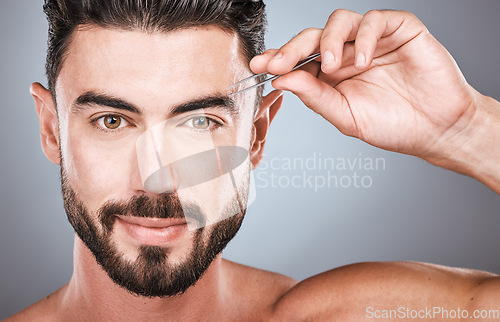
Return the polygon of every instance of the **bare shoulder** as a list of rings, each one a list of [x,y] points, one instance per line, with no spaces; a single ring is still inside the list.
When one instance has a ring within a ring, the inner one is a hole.
[[[259,269],[233,262],[228,260],[224,260],[224,274],[230,278],[231,283],[232,293],[243,297],[238,302],[244,303],[250,308],[255,311],[256,306],[265,310],[272,310],[281,297],[293,288],[298,282],[294,279],[278,273]]]
[[[67,287],[65,286],[56,291],[37,302],[14,315],[6,319],[5,322],[30,321],[39,321],[43,322],[47,321],[57,321],[57,316],[58,304],[63,290]]]
[[[473,291],[471,294],[468,307],[472,310],[483,310],[496,309],[500,311],[500,304],[499,300],[500,296],[500,276],[494,276],[494,277],[482,279],[478,279],[475,286]],[[499,314],[498,318],[500,321],[500,312]]]
[[[278,320],[284,319],[289,320],[319,320],[335,318],[360,321],[373,319],[370,313],[386,310],[397,310],[401,308],[421,309],[437,307],[459,307],[465,309],[500,309],[500,307],[492,307],[494,299],[498,299],[500,295],[500,278],[494,274],[481,271],[414,262],[369,262],[348,265],[325,272],[300,282],[284,295],[276,306],[275,315]]]

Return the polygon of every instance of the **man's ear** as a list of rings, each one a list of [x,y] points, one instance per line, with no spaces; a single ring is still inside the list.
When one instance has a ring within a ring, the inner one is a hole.
[[[279,90],[276,90],[263,97],[255,118],[253,125],[253,135],[250,154],[252,165],[252,169],[255,169],[261,161],[263,157],[264,148],[269,127],[272,121],[276,115],[282,104],[283,98],[283,92]]]
[[[42,148],[47,158],[52,162],[56,164],[60,164],[60,153],[59,140],[58,123],[56,107],[51,94],[45,87],[38,83],[33,83],[30,88],[30,92],[34,99],[35,105],[39,120],[41,137],[41,142]]]

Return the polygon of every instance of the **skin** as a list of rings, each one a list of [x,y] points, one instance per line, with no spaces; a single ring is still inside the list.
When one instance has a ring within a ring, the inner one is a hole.
[[[252,72],[286,73],[302,58],[321,50],[323,61],[279,78],[272,84],[275,88],[293,92],[307,105],[344,133],[385,149],[415,155],[434,164],[475,177],[500,194],[500,148],[497,143],[500,138],[500,103],[480,94],[468,85],[449,53],[430,35],[418,19],[406,12],[372,11],[363,16],[344,10],[334,12],[324,29],[307,29],[278,50],[271,50],[251,60]],[[15,316],[11,320],[132,320],[170,319],[175,320],[272,320],[281,321],[324,320],[367,320],[366,307],[383,309],[439,307],[454,309],[498,309],[500,278],[490,273],[414,262],[363,263],[340,267],[299,282],[281,275],[235,264],[218,257],[197,284],[180,297],[163,299],[149,299],[133,296],[117,286],[106,276],[78,237],[75,242],[74,273],[70,282],[50,296]],[[235,37],[214,27],[163,34],[148,34],[98,29],[80,31],[71,44],[70,53],[57,83],[59,123],[50,93],[39,84],[33,84],[32,89],[40,119],[42,146],[47,157],[58,164],[60,151],[68,163],[73,185],[94,208],[104,199],[111,196],[126,198],[136,193],[146,193],[134,162],[122,162],[114,170],[126,181],[114,182],[103,180],[103,176],[89,174],[88,169],[96,167],[105,174],[107,161],[112,156],[88,158],[94,146],[79,138],[92,136],[84,122],[89,116],[70,114],[70,104],[81,92],[93,87],[127,98],[143,108],[147,117],[141,124],[151,124],[161,120],[165,109],[204,93],[222,91],[245,75],[244,59],[234,47]],[[252,124],[250,112],[239,121],[237,143],[249,146],[251,166],[256,167],[261,159],[268,128],[281,104],[281,91],[274,91],[264,98]],[[228,59],[237,65],[232,71],[226,68]],[[96,187],[92,193],[85,194],[89,186]],[[244,97],[239,104],[250,101],[251,97]],[[252,126],[245,128],[244,117]],[[217,79],[209,80],[210,75],[217,75]]]
[[[107,200],[127,200],[135,195],[155,193],[145,189],[137,160],[136,141],[144,132],[167,120],[179,126],[170,129],[169,135],[206,142],[204,148],[212,144],[243,146],[251,152],[246,171],[260,160],[269,123],[279,107],[282,93],[276,92],[266,98],[253,123],[255,92],[234,99],[240,114],[236,117],[217,107],[204,109],[204,114],[225,123],[220,130],[197,132],[184,123],[198,114],[191,112],[170,116],[173,108],[191,101],[225,92],[239,77],[251,74],[240,53],[238,38],[214,26],[148,35],[138,32],[92,28],[75,33],[56,86],[57,100],[57,112],[49,93],[38,85],[34,85],[42,129],[42,139],[44,151],[52,162],[60,163],[59,153],[63,158],[69,183],[93,215]],[[174,316],[183,320],[202,315],[207,317],[225,315],[228,308],[222,303],[231,303],[235,298],[233,281],[231,277],[238,266],[217,258],[200,281],[180,298],[145,301],[116,286],[100,268],[87,248],[77,237],[75,247],[75,271],[70,283],[53,296],[62,302],[57,305],[60,319],[81,317],[93,320],[102,318],[123,320],[118,317],[155,319],[166,316]],[[224,176],[178,192],[182,200],[192,199],[199,203],[208,214],[218,212],[233,194],[223,183]],[[92,105],[79,108],[74,105],[78,97],[89,91],[105,94],[128,102],[141,109],[141,114],[115,109],[108,106]],[[124,257],[131,260],[136,258],[139,245],[127,235],[121,225],[115,225],[113,240]],[[170,247],[170,262],[177,264],[192,248],[193,231],[188,231],[185,236]],[[123,117],[122,126],[113,132],[101,126],[98,130],[92,120],[109,114]],[[170,161],[182,158],[187,152],[196,153],[203,150],[203,146],[189,144],[189,151],[177,146],[167,135]],[[237,181],[242,181],[244,167],[239,167],[233,172]],[[228,317],[246,310],[235,304]],[[110,299],[105,307],[100,306],[104,298]],[[208,192],[219,191],[215,197]],[[131,311],[123,310],[124,305]]]
[[[498,170],[500,149],[497,143],[500,137],[497,126],[500,116],[498,102],[477,92],[466,81],[452,57],[417,18],[409,12],[387,11],[371,11],[363,15],[345,10],[338,10],[333,13],[324,29],[306,29],[279,50],[272,49],[252,60],[251,67],[254,72],[268,71],[274,74],[282,74],[291,70],[298,60],[315,52],[322,52],[322,64],[307,65],[307,71],[297,71],[280,78],[272,83],[275,88],[293,92],[310,108],[321,115],[346,135],[356,137],[370,144],[387,150],[414,155],[434,164],[478,179],[500,194],[500,178]]]

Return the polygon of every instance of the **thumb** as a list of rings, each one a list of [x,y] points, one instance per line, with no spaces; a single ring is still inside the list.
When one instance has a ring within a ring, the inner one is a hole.
[[[308,72],[302,70],[298,70],[285,75],[273,81],[272,86],[277,89],[289,91],[295,95],[308,107],[315,112],[319,114],[338,129],[342,133],[349,136],[357,136],[358,132],[357,126],[348,101],[344,95],[331,86],[323,82]]]

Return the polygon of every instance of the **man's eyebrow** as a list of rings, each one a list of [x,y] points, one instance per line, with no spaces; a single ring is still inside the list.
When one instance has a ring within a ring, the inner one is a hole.
[[[225,110],[229,113],[235,116],[239,116],[239,112],[233,99],[228,96],[218,95],[199,99],[182,104],[174,107],[170,113],[172,115],[179,115],[188,112],[205,108],[221,108]]]
[[[194,100],[176,106],[171,110],[170,114],[174,116],[188,112],[205,108],[221,108],[233,115],[238,116],[239,112],[233,99],[226,95],[215,95]],[[99,105],[127,111],[141,115],[142,111],[133,104],[129,103],[124,100],[107,95],[93,92],[85,92],[76,99],[74,107],[77,111],[84,109],[86,105]]]
[[[97,105],[111,107],[116,109],[128,111],[137,114],[142,114],[141,110],[132,104],[120,99],[110,96],[93,92],[85,92],[76,99],[74,106],[76,110],[80,110],[85,108],[84,105]]]

